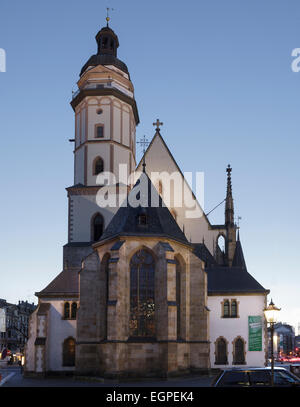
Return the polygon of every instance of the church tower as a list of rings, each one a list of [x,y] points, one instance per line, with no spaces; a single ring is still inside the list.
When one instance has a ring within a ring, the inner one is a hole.
[[[125,180],[134,171],[136,164],[135,148],[136,142],[136,127],[139,122],[138,111],[134,96],[134,89],[126,64],[117,58],[117,52],[119,45],[118,37],[108,25],[109,18],[107,18],[107,26],[102,28],[96,36],[97,48],[97,54],[91,56],[81,70],[78,84],[78,90],[73,94],[71,105],[75,114],[75,138],[71,140],[74,144],[74,185],[67,188],[69,203],[68,243],[64,248],[64,269],[80,269],[82,258],[90,253],[92,243],[99,240],[103,231],[118,208],[108,207],[102,208],[97,205],[96,198],[97,193],[104,186],[97,183],[97,176],[103,172],[114,173],[116,185],[119,181],[119,165],[123,164],[126,169]],[[121,181],[124,183],[124,175]]]

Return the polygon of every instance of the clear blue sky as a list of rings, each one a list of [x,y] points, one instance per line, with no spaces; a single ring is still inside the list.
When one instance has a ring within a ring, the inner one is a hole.
[[[299,217],[299,130],[300,74],[291,71],[292,49],[300,47],[300,2],[296,0],[229,0],[147,1],[143,0],[71,1],[12,0],[0,4],[0,45],[7,53],[7,73],[0,73],[1,186],[1,283],[0,296],[14,303],[20,299],[36,300],[33,293],[42,289],[62,270],[62,247],[67,241],[67,197],[65,188],[73,183],[73,145],[67,141],[74,136],[73,112],[69,104],[81,67],[96,50],[95,34],[105,24],[106,6],[113,7],[111,26],[119,36],[120,44],[118,56],[128,65],[135,88],[141,123],[137,130],[137,137],[154,135],[152,123],[158,116],[163,122],[162,135],[183,171],[205,171],[205,210],[209,211],[224,198],[226,183],[225,168],[229,162],[233,168],[232,176],[236,215],[241,216],[241,237],[249,272],[265,287],[271,289],[274,303],[282,308],[281,319],[294,324],[300,320],[299,289],[300,282]],[[213,223],[223,222],[223,206],[209,217]]]

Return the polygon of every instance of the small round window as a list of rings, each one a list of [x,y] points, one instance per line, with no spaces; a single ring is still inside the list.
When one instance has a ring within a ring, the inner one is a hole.
[[[100,115],[104,112],[103,111],[102,109],[98,109],[97,112],[98,115]]]

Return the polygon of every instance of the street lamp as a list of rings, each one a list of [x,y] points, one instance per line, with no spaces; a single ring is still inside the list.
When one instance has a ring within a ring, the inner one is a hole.
[[[271,298],[271,301],[269,305],[264,311],[265,316],[266,320],[270,325],[271,337],[271,386],[274,386],[274,338],[273,340],[274,334],[274,325],[276,324],[278,315],[280,309],[276,307]]]

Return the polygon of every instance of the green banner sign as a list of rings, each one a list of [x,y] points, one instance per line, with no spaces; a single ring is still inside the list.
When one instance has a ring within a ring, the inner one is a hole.
[[[249,316],[248,319],[248,333],[249,331],[248,350],[251,351],[262,351],[262,317],[260,316]]]

